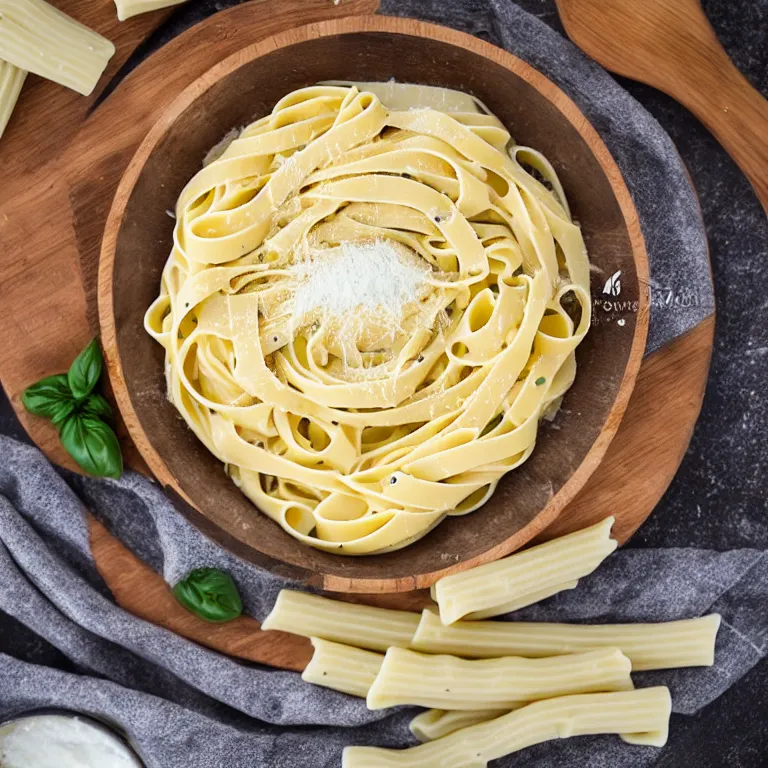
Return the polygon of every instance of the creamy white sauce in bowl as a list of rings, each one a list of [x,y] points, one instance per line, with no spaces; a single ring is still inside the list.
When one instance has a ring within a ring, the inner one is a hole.
[[[17,718],[0,726],[0,767],[5,768],[142,768],[142,764],[129,747],[108,728],[90,719],[72,714],[29,714]]]

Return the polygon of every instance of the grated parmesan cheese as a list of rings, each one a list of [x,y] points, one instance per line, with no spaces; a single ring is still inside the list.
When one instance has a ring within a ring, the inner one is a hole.
[[[346,242],[335,248],[314,252],[310,258],[296,264],[296,274],[299,284],[294,294],[293,315],[295,325],[300,325],[307,316],[319,312],[323,319],[340,318],[353,311],[361,315],[375,312],[377,323],[390,326],[393,330],[398,328],[406,306],[418,300],[429,277],[429,269],[419,264],[416,258],[408,259],[394,243],[385,239],[366,242]]]

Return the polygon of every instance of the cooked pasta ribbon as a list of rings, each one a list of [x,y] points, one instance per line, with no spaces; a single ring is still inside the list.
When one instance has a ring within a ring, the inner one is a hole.
[[[569,588],[572,581],[590,574],[616,548],[617,542],[609,537],[614,518],[609,517],[596,525],[514,554],[506,558],[442,578],[432,587],[432,594],[438,605],[442,623],[448,625],[468,615],[496,615],[507,611],[509,605],[526,605],[554,593],[556,587]]]
[[[313,637],[311,640],[314,650],[312,658],[302,674],[302,679],[306,682],[340,691],[352,695],[365,698],[382,665],[384,657],[380,654]]]
[[[609,693],[595,693],[567,696],[536,702],[492,720],[465,728],[431,742],[407,749],[397,750],[368,747],[347,747],[343,754],[342,768],[485,768],[490,761],[545,741],[582,735],[600,734],[641,735],[636,743],[650,743],[645,734],[653,734],[657,745],[667,732],[671,709],[671,699],[666,686]]]
[[[372,650],[385,651],[391,646],[408,647],[420,620],[419,614],[407,611],[393,610],[333,600],[312,594],[282,589],[272,610],[260,626],[265,630],[279,630],[307,637],[315,637]]]
[[[108,40],[89,28],[82,25],[43,0],[0,0],[0,58],[23,70],[31,72],[70,88],[84,95],[90,95],[115,51],[114,45]]]
[[[632,689],[631,662],[617,649],[607,649],[541,659],[514,657],[478,660],[468,660],[446,655],[429,655],[393,646],[387,652],[380,670],[367,695],[368,709],[378,709],[401,704],[410,704],[439,709],[462,710],[511,709],[526,702],[576,693]]]
[[[379,553],[403,547],[427,533],[448,515],[465,515],[485,503],[504,474],[524,463],[534,449],[540,418],[555,411],[576,375],[575,350],[590,326],[589,262],[579,226],[573,222],[552,165],[535,150],[514,145],[506,128],[469,97],[445,99],[446,112],[430,107],[397,110],[384,103],[412,103],[414,91],[402,92],[395,84],[364,91],[355,86],[319,85],[289,93],[265,116],[245,128],[190,180],[177,201],[174,245],[164,270],[159,296],[146,313],[145,328],[165,349],[168,393],[184,420],[259,509],[303,543],[345,556]],[[438,103],[432,88],[424,103]]]
[[[507,621],[459,621],[446,627],[434,612],[426,609],[411,641],[411,648],[424,652],[448,654],[472,658],[494,658],[508,655],[535,658],[586,651],[606,647],[618,648],[631,660],[633,672],[649,670],[685,667],[710,666],[714,663],[715,644],[721,616],[714,614],[692,619],[654,623],[588,625]]]
[[[2,136],[16,104],[27,74],[25,70],[19,68],[5,61],[0,60],[0,138]]]

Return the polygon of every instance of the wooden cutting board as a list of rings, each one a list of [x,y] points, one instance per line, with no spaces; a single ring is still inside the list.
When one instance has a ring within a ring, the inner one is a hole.
[[[330,0],[255,0],[212,16],[170,42],[131,72],[89,116],[98,96],[85,98],[30,75],[15,115],[0,144],[0,174],[5,194],[0,209],[0,268],[3,278],[0,312],[7,341],[0,352],[0,379],[27,431],[53,461],[75,469],[50,423],[24,413],[19,399],[25,387],[43,376],[63,371],[98,328],[95,293],[99,246],[109,206],[120,177],[131,156],[153,122],[182,89],[212,65],[245,45],[294,26],[333,17],[372,13],[378,8],[376,0],[344,0],[338,7]],[[598,470],[543,537],[557,536],[614,513],[618,538],[624,542],[649,515],[673,477],[686,450],[701,405],[710,359],[714,327],[714,316],[644,361],[622,426]],[[246,617],[222,626],[209,625],[179,607],[164,581],[91,517],[92,550],[97,566],[120,604],[135,614],[225,653],[289,669],[302,669],[311,654],[308,642],[295,636],[261,631],[257,621]],[[99,87],[103,90],[135,49],[168,14],[162,11],[117,23],[113,4],[104,0],[61,0],[58,7],[113,40],[118,50]],[[424,593],[355,597],[366,602],[417,609],[429,600]],[[123,429],[118,429],[127,463],[142,472],[147,470]]]

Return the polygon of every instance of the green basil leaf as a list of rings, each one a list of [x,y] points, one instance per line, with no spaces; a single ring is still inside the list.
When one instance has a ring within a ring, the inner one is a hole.
[[[108,401],[101,395],[97,393],[92,393],[86,400],[81,409],[82,413],[90,416],[107,419],[111,418],[113,414],[112,409]]]
[[[90,474],[97,476],[119,478],[123,469],[121,450],[115,433],[108,425],[96,418],[78,413],[74,413],[63,421],[60,432],[60,439],[65,448],[80,467]]]
[[[68,401],[62,401],[58,403],[51,409],[50,418],[55,426],[59,427],[76,409],[76,403],[73,398]]]
[[[77,401],[82,401],[90,394],[98,382],[102,371],[103,361],[101,350],[97,339],[93,339],[90,343],[78,356],[72,364],[67,375],[70,390]]]
[[[60,374],[47,377],[28,387],[22,395],[22,401],[27,411],[33,414],[51,418],[58,413],[63,404],[70,403],[74,406],[74,401],[66,375]]]
[[[241,615],[243,607],[238,590],[230,574],[217,568],[204,567],[193,570],[174,586],[173,592],[177,600],[188,610],[199,617],[211,623],[220,623],[229,621]]]

